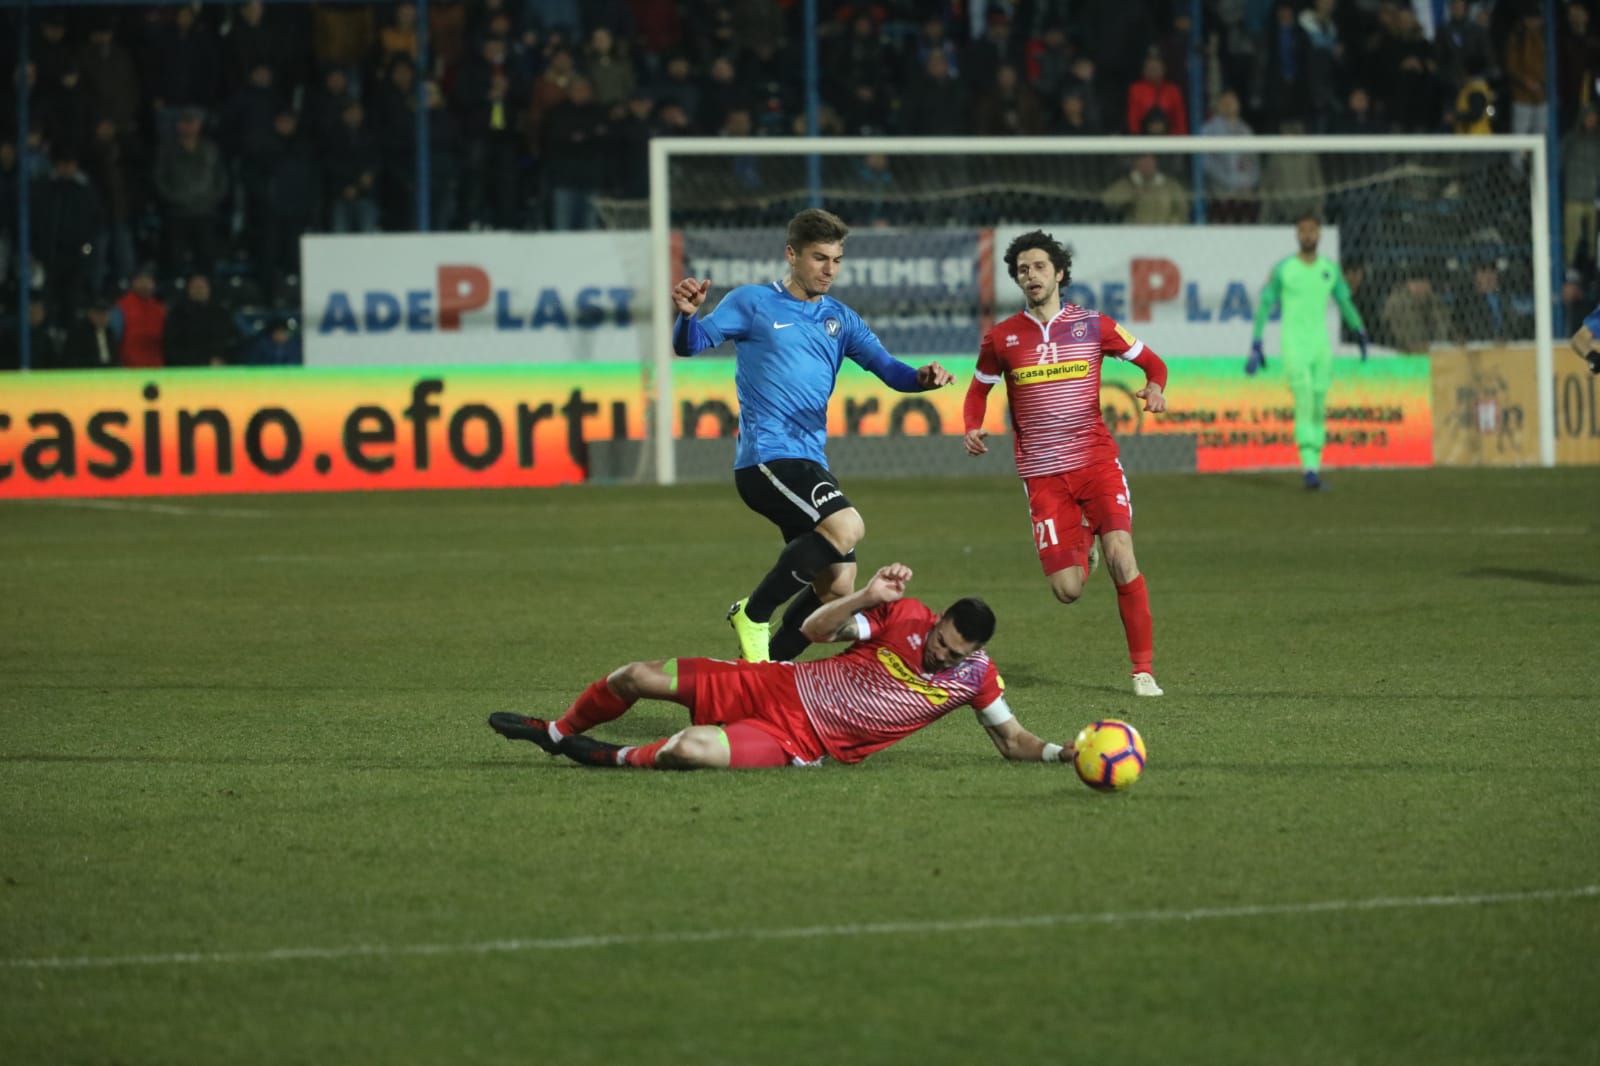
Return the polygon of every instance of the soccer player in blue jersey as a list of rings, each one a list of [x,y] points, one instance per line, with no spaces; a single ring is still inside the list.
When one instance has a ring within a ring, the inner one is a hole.
[[[727,617],[739,638],[741,654],[747,661],[793,660],[809,643],[800,630],[806,618],[822,604],[853,592],[856,568],[854,548],[864,535],[864,521],[826,466],[827,409],[843,359],[851,359],[899,392],[918,392],[951,384],[954,376],[936,362],[915,369],[893,357],[857,314],[828,294],[843,258],[848,228],[835,214],[815,208],[802,211],[789,222],[785,254],[790,270],[785,280],[734,287],[704,320],[696,316],[709,291],[709,279],[684,278],[671,291],[678,312],[672,341],[676,355],[688,357],[731,340],[735,343],[739,433],[734,461],[736,486],[745,505],[777,526],[785,543],[773,567],[749,595],[733,604]],[[779,607],[792,600],[775,635],[770,622]]]

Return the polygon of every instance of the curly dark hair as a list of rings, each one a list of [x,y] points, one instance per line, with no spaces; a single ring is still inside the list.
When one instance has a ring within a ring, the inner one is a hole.
[[[1029,250],[1041,250],[1047,253],[1056,270],[1063,273],[1060,286],[1064,289],[1071,283],[1072,252],[1050,235],[1038,229],[1018,236],[1010,243],[1003,257],[1010,277],[1015,282],[1017,275],[1017,262],[1021,252]]]

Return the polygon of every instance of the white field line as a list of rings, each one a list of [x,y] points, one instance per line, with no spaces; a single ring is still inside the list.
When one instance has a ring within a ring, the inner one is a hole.
[[[1015,929],[1254,918],[1311,914],[1549,902],[1600,897],[1600,884],[1581,887],[1492,894],[1384,897],[1273,904],[1253,904],[1189,909],[1085,913],[766,928],[739,928],[600,934],[554,938],[522,938],[460,943],[375,944],[221,952],[180,952],[114,956],[64,956],[0,959],[0,969],[57,970],[200,964],[227,965],[290,961],[519,953],[603,947],[851,938],[869,936],[905,937]]]
[[[52,506],[170,515],[262,519],[274,517],[271,511],[235,508],[206,507],[137,500],[105,499],[52,499],[37,502]]]

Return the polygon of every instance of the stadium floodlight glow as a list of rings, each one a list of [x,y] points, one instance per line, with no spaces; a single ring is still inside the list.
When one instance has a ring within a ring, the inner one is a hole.
[[[1454,136],[1450,135],[1324,136],[1279,135],[1232,137],[1156,137],[657,138],[649,142],[652,340],[647,476],[664,485],[676,481],[671,299],[674,234],[693,224],[770,229],[773,260],[781,258],[783,214],[811,204],[806,158],[884,157],[889,178],[873,194],[893,207],[891,224],[912,243],[919,227],[940,225],[1055,224],[1069,234],[1073,220],[1051,209],[1076,182],[1082,194],[1120,158],[1149,154],[1163,159],[1184,188],[1207,156],[1243,153],[1260,157],[1265,171],[1273,159],[1313,165],[1325,176],[1320,186],[1278,190],[1282,203],[1306,196],[1337,208],[1345,253],[1357,251],[1385,285],[1418,268],[1407,256],[1459,278],[1463,266],[1487,260],[1498,263],[1510,282],[1508,298],[1528,305],[1537,357],[1540,465],[1555,464],[1551,251],[1546,143],[1537,135]],[[820,205],[838,211],[860,234],[868,223],[845,206],[865,195],[836,182],[837,169],[820,183]],[[778,179],[754,193],[721,179],[735,158],[778,171]],[[1227,223],[1206,223],[1225,241]],[[1362,228],[1366,243],[1354,246],[1350,234]],[[848,288],[838,297],[854,307]]]

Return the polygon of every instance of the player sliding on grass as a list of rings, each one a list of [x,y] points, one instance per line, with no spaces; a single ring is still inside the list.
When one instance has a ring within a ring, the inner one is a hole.
[[[941,615],[903,594],[913,571],[898,562],[880,569],[863,589],[821,606],[802,623],[808,641],[852,643],[850,648],[831,657],[800,663],[753,663],[691,658],[629,663],[590,685],[555,723],[510,713],[491,714],[488,724],[505,738],[529,740],[545,750],[591,766],[666,769],[773,767],[816,764],[826,757],[852,764],[898,741],[960,707],[970,705],[1002,756],[1010,760],[1072,763],[1073,747],[1046,743],[1019,726],[1003,696],[1003,683],[983,647],[994,631],[994,614],[980,598],[960,599]],[[667,738],[642,746],[616,746],[583,735],[596,726],[618,718],[642,698],[672,701],[689,709],[693,725]]]
[[[672,341],[676,355],[689,356],[731,340],[735,342],[737,398],[740,410],[734,481],[744,504],[777,526],[786,544],[770,571],[747,597],[734,603],[727,614],[746,661],[791,660],[808,644],[800,625],[820,603],[846,595],[855,587],[855,548],[865,533],[862,517],[846,497],[825,462],[827,409],[843,359],[850,358],[899,392],[918,392],[952,383],[953,376],[936,362],[915,369],[891,356],[858,314],[828,295],[843,258],[848,228],[835,214],[808,208],[789,221],[785,253],[790,269],[785,281],[734,287],[704,320],[695,317],[709,290],[709,280],[683,279],[671,291],[678,312]],[[769,635],[772,615],[793,598],[776,636]]]
[[[1167,370],[1163,361],[1108,316],[1060,301],[1061,288],[1070,280],[1071,253],[1048,234],[1035,230],[1013,240],[1004,255],[1008,271],[1025,296],[1027,308],[993,327],[982,340],[975,375],[964,402],[965,447],[970,456],[985,454],[987,396],[1003,378],[1012,415],[1016,467],[1025,484],[1036,546],[1053,594],[1065,605],[1077,601],[1090,570],[1094,537],[1098,535],[1114,582],[1131,661],[1133,690],[1139,696],[1163,695],[1152,673],[1153,627],[1145,581],[1137,566],[1131,534],[1131,498],[1116,443],[1105,424],[1099,405],[1102,360],[1106,354],[1130,361],[1145,373],[1148,384],[1136,393],[1148,412],[1164,412]]]

